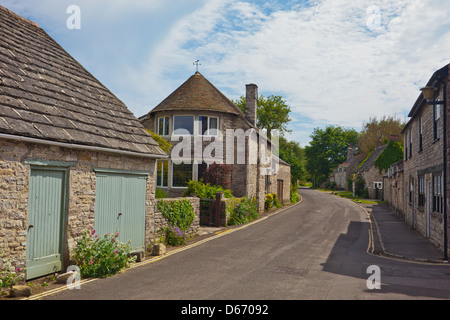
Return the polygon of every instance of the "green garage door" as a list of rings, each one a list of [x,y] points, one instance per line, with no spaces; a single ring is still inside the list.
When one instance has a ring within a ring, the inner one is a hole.
[[[119,241],[124,242],[131,241],[131,245],[134,251],[140,251],[145,249],[145,218],[146,196],[146,184],[147,174],[133,173],[127,173],[103,171],[96,169],[96,189],[95,212],[95,227],[96,233],[100,236],[110,233],[114,233],[119,232]]]
[[[66,169],[36,169],[32,168],[30,176],[28,206],[28,223],[26,253],[26,279],[30,279],[60,271],[62,267],[62,245],[63,227],[65,204],[65,189]]]

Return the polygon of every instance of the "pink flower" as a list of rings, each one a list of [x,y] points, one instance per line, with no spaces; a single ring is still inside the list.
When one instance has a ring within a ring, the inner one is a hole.
[[[93,235],[94,235],[96,231],[94,230],[90,233]]]
[[[113,252],[117,253],[120,251],[116,250]]]
[[[93,264],[93,261],[91,259],[90,264]]]

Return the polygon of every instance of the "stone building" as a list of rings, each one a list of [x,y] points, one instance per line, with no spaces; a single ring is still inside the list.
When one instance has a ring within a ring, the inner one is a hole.
[[[134,251],[143,251],[152,239],[153,227],[152,223],[155,181],[156,158],[167,157],[127,107],[62,48],[43,30],[35,24],[0,6],[0,229],[0,246],[5,256],[10,257],[16,266],[26,267],[26,279],[66,270],[77,238],[85,231],[95,230],[101,236],[109,232],[119,232],[119,240],[124,242],[130,240]]]
[[[186,81],[158,105],[147,114],[139,118],[144,127],[160,135],[172,143],[171,159],[157,162],[157,187],[164,189],[169,196],[179,196],[184,191],[189,180],[200,180],[205,169],[212,163],[220,163],[230,164],[233,168],[231,182],[233,195],[237,197],[256,197],[261,212],[264,208],[264,199],[267,189],[266,184],[272,179],[266,176],[272,174],[271,158],[272,143],[256,126],[258,89],[255,84],[247,84],[246,89],[246,115],[201,74],[197,72]],[[283,193],[290,188],[290,169],[288,174],[281,175],[275,179],[278,188],[283,188]],[[282,201],[288,201],[284,196]]]
[[[401,194],[396,203],[393,196],[390,203],[401,212],[406,223],[426,237],[440,249],[444,249],[444,230],[448,227],[444,225],[444,186],[448,192],[448,183],[444,183],[443,166],[443,159],[444,149],[443,140],[444,134],[448,138],[448,123],[444,133],[444,116],[442,104],[428,104],[422,93],[418,97],[408,115],[410,119],[403,129],[404,141],[403,175],[395,179],[387,179],[398,186]],[[449,64],[432,74],[427,84],[436,88],[434,99],[439,102],[446,99],[447,111],[449,104],[449,91],[448,74]],[[391,170],[395,170],[395,166],[391,166]],[[446,148],[448,151],[448,141]]]
[[[383,195],[383,172],[380,173],[380,169],[375,166],[375,162],[382,152],[386,149],[387,145],[380,146],[378,145],[375,149],[360,165],[357,169],[357,175],[363,177],[366,186],[368,191],[369,198],[374,199],[381,199]]]
[[[354,174],[358,166],[361,162],[361,157],[355,154],[355,150],[350,146],[348,149],[346,161],[338,165],[333,174],[333,180],[336,184],[336,189],[342,189],[348,191],[352,189],[348,182],[352,174]]]

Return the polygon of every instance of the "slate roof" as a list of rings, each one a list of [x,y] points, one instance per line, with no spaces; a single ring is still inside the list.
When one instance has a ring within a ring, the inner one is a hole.
[[[126,105],[115,96],[71,56],[43,30],[34,23],[0,6],[0,133],[79,145],[83,145],[135,152],[145,155],[165,155]]]
[[[358,171],[364,171],[368,170],[373,166],[375,161],[386,148],[387,146],[387,144],[376,148],[365,161],[357,170]]]
[[[196,72],[172,93],[146,115],[140,118],[141,120],[158,111],[181,111],[185,110],[212,111],[216,111],[235,114],[245,118],[244,113],[230,100],[223,94],[199,72]]]

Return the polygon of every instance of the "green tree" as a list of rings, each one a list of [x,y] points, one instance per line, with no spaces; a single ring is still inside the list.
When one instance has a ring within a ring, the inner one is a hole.
[[[363,129],[359,137],[357,145],[360,152],[364,158],[368,156],[376,147],[377,141],[380,141],[382,145],[388,143],[390,135],[399,135],[401,142],[402,135],[400,135],[401,131],[406,123],[394,117],[390,116],[383,116],[383,118],[379,120],[375,117],[374,118],[370,118],[368,122],[363,123]]]
[[[283,137],[279,137],[279,148],[278,150],[280,159],[288,163],[291,167],[291,180],[294,184],[298,180],[304,180],[305,170],[303,162],[304,154],[304,149],[300,147],[299,143],[295,141],[289,141]]]
[[[313,179],[314,188],[326,180],[334,168],[346,160],[347,152],[349,145],[355,145],[358,139],[358,132],[353,129],[345,129],[339,126],[329,126],[324,129],[316,128],[311,136],[312,140],[309,146],[305,146],[306,168]]]
[[[287,125],[291,120],[289,116],[291,111],[290,107],[286,103],[281,96],[276,96],[272,95],[267,98],[261,95],[258,99],[257,106],[257,127],[262,129],[266,129],[268,138],[271,138],[271,132],[274,130],[279,130],[281,134],[285,132],[289,132]],[[233,101],[245,114],[246,98],[243,96],[241,96],[239,100]]]

